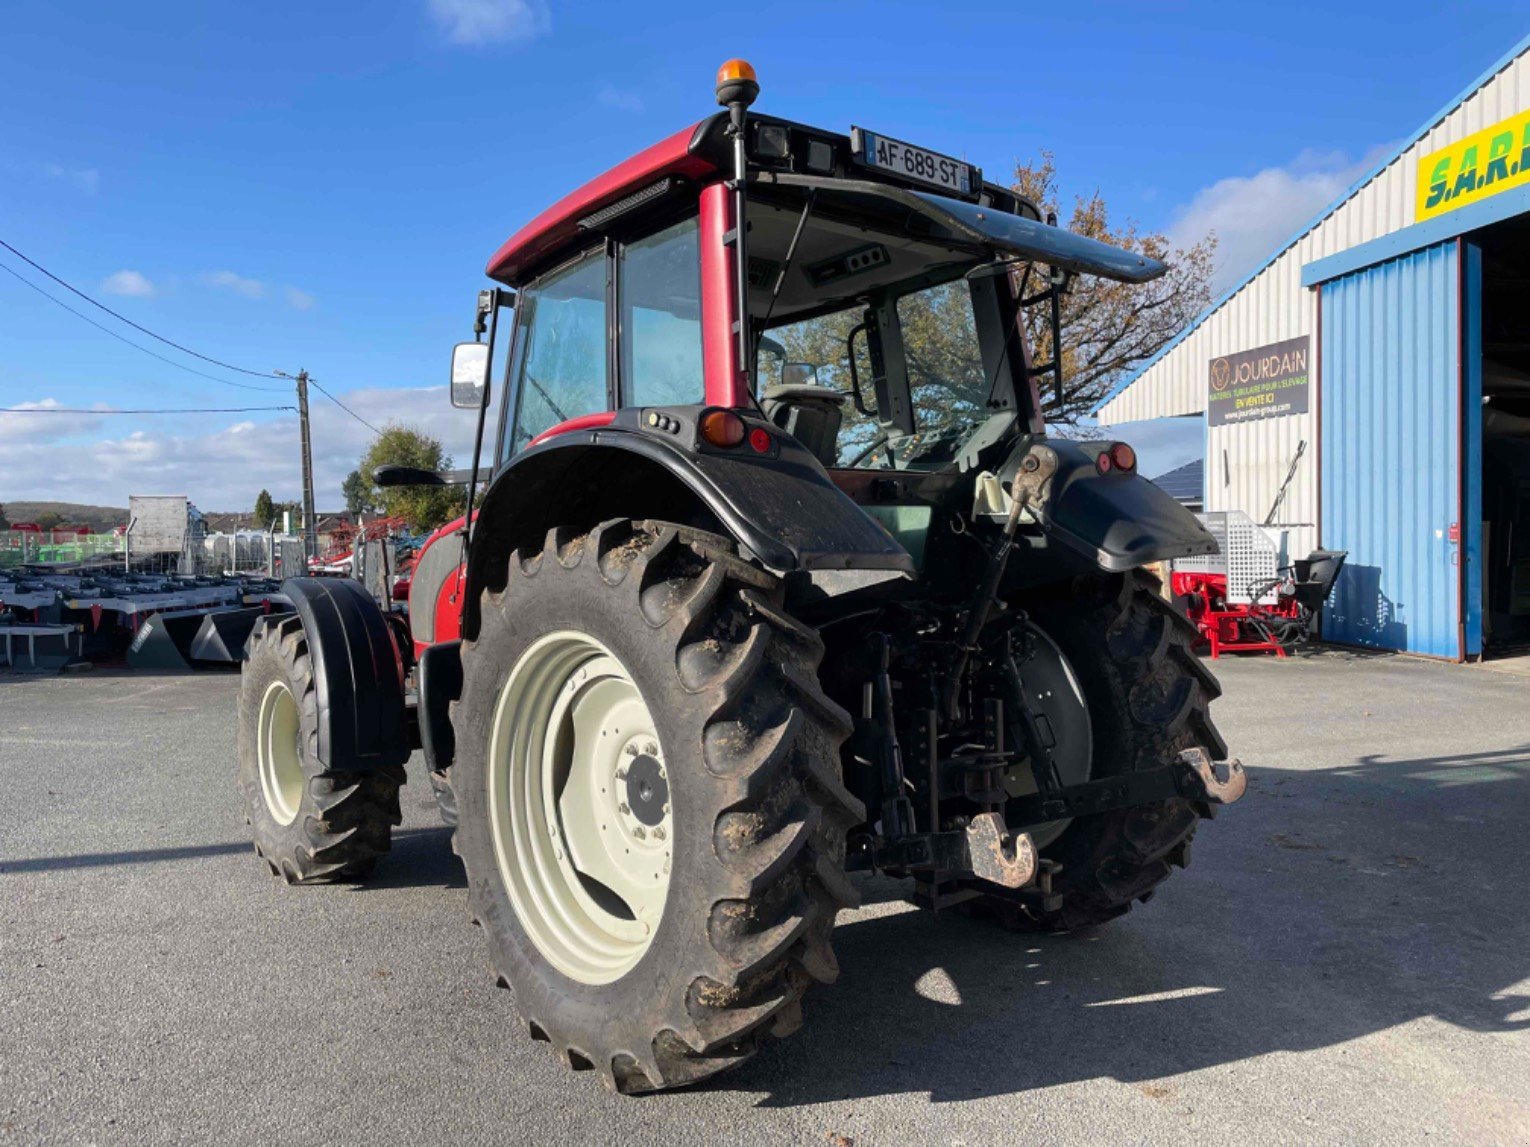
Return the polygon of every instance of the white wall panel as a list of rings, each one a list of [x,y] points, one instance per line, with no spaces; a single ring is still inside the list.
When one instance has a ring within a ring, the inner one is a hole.
[[[1278,254],[1098,413],[1099,420],[1130,441],[1130,422],[1204,412],[1211,359],[1304,335],[1312,336],[1311,413],[1208,428],[1205,465],[1207,510],[1241,509],[1262,522],[1301,440],[1308,446],[1278,518],[1285,523],[1316,523],[1318,505],[1316,419],[1317,402],[1317,291],[1301,287],[1302,266],[1414,224],[1417,162],[1421,157],[1530,108],[1530,54],[1527,50],[1494,74],[1317,223]],[[1305,526],[1292,529],[1290,555],[1302,556],[1316,545],[1316,530]]]

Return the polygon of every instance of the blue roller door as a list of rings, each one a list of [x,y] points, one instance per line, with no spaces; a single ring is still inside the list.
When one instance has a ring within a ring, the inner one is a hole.
[[[1462,565],[1475,542],[1475,524],[1463,521],[1462,454],[1477,456],[1475,418],[1463,426],[1463,383],[1480,386],[1474,369],[1462,380],[1462,246],[1454,239],[1331,281],[1321,286],[1321,545],[1349,553],[1323,619],[1323,636],[1336,642],[1455,658],[1473,650],[1463,609]]]

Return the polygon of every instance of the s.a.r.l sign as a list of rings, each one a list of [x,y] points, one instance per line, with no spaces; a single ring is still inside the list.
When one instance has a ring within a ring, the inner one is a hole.
[[[1512,188],[1530,184],[1530,109],[1425,155],[1417,163],[1416,222],[1421,222]]]

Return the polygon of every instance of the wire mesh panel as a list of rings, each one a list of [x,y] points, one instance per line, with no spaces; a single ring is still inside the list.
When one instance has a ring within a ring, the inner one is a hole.
[[[1273,602],[1276,597],[1275,581],[1278,576],[1279,546],[1270,533],[1241,511],[1199,512],[1198,517],[1217,542],[1219,552],[1207,555],[1173,559],[1172,568],[1177,571],[1225,574],[1227,581],[1226,600],[1231,603]],[[1263,590],[1256,598],[1250,590]]]
[[[82,534],[75,530],[39,531],[0,531],[0,569],[24,566],[58,567],[120,563],[123,544],[121,537],[112,533],[98,534]]]

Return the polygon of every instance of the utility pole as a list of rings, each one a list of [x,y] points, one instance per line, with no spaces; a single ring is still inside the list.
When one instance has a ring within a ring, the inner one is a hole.
[[[310,558],[317,557],[316,518],[312,472],[311,438],[308,399],[308,376],[306,370],[300,370],[296,377],[297,393],[300,417],[302,461],[304,533],[305,555]]]
[[[317,555],[316,518],[313,489],[311,443],[308,395],[309,377],[306,370],[300,370],[295,377],[280,371],[273,372],[282,377],[292,378],[296,385],[300,424],[300,429],[303,489],[302,497],[303,533],[305,556],[311,559]]]

